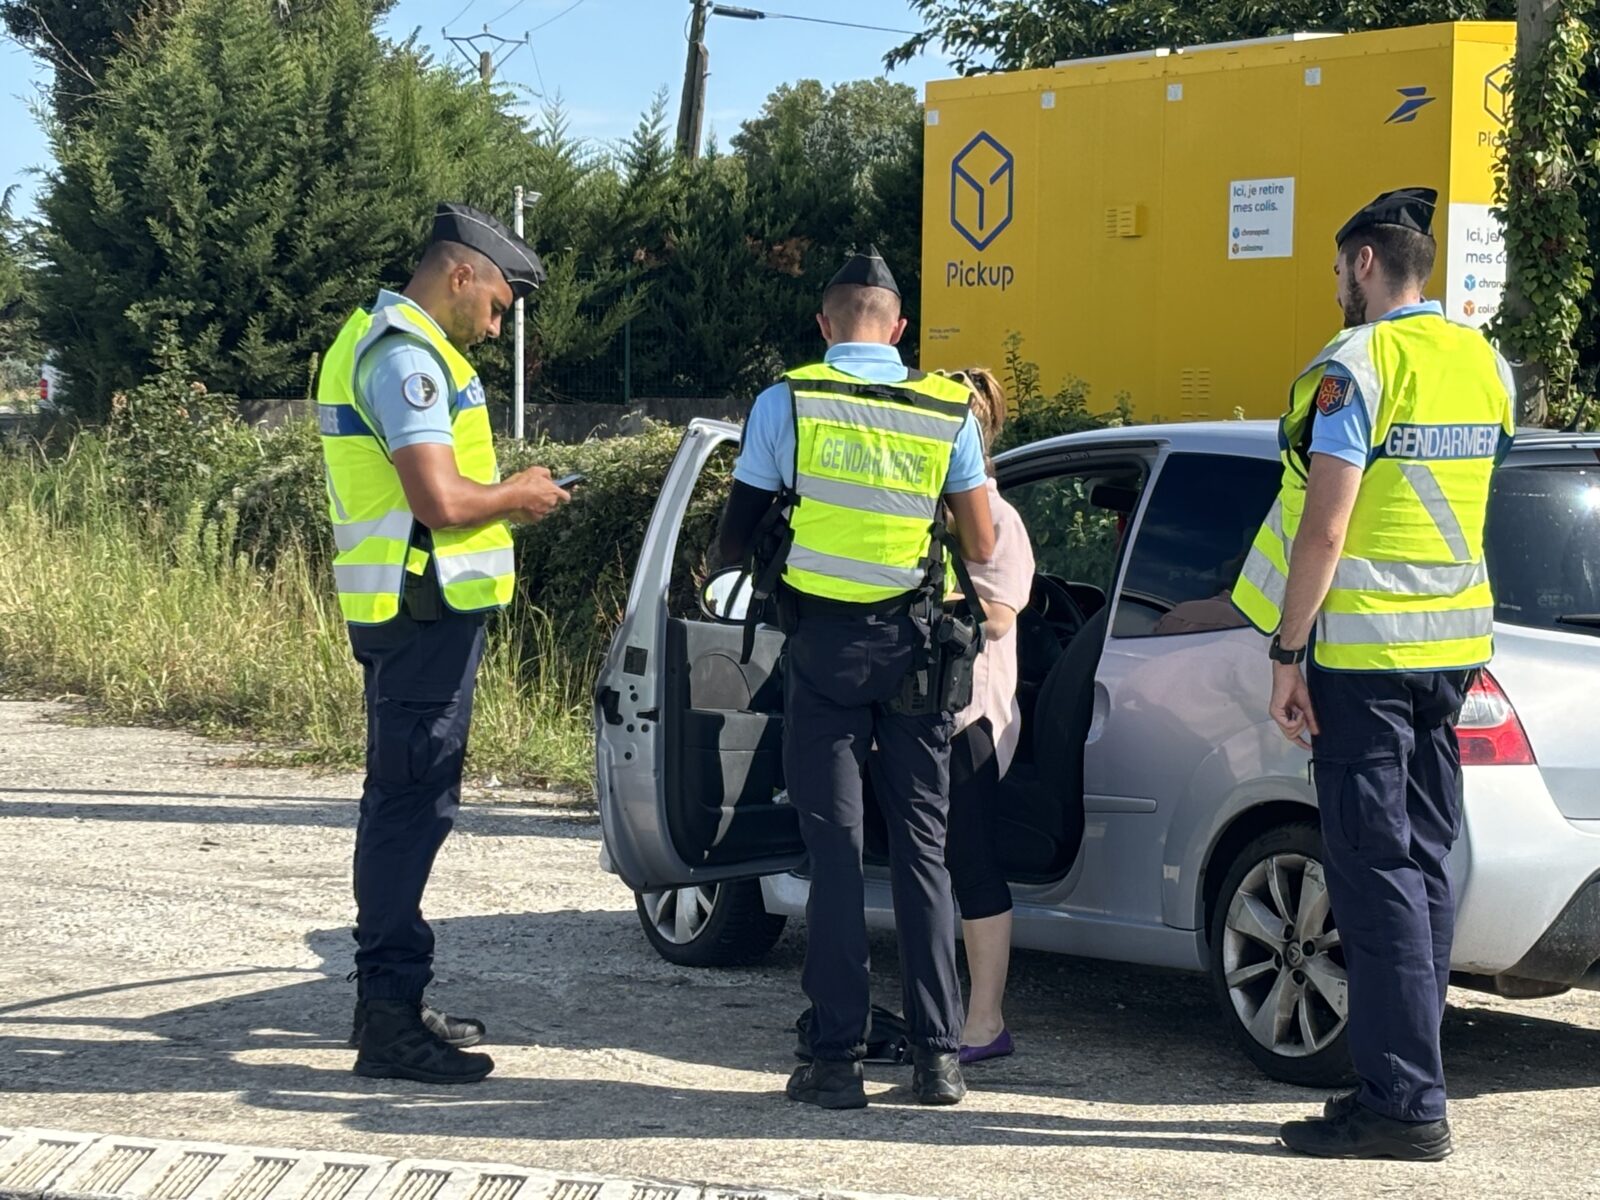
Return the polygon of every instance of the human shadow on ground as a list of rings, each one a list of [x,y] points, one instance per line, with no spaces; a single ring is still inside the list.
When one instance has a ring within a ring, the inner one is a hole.
[[[299,971],[211,972],[130,982],[0,1006],[0,1090],[62,1094],[237,1093],[245,1107],[335,1115],[355,1129],[433,1137],[588,1138],[789,1138],[800,1128],[780,1089],[793,1064],[793,1019],[804,1003],[797,982],[804,943],[791,929],[761,967],[701,971],[666,964],[646,945],[633,912],[601,910],[514,914],[439,920],[438,1001],[487,1018],[502,1070],[481,1085],[457,1090],[367,1081],[347,1073],[351,989],[342,979],[350,948],[348,929],[318,930],[307,941],[324,965]],[[1009,1094],[1132,1108],[1161,1105],[1209,1107],[1320,1102],[1321,1094],[1266,1080],[1229,1041],[1204,977],[1019,951],[1007,1006],[1020,1054],[967,1071],[973,1094],[962,1107],[942,1114],[909,1107],[909,1068],[871,1068],[868,1080],[898,1085],[870,1108],[869,1126],[836,1114],[809,1114],[804,1134],[821,1138],[885,1137],[917,1144],[1088,1145],[1269,1153],[1276,1123],[1238,1119],[1155,1120],[992,1110],[984,1096]],[[1460,991],[1445,1024],[1446,1063],[1453,1097],[1600,1086],[1600,1030],[1476,1006]],[[899,1008],[893,936],[873,935],[875,1000]],[[766,1073],[771,1085],[755,1092],[693,1078],[696,1067]],[[184,1003],[181,990],[226,987],[224,997]]]

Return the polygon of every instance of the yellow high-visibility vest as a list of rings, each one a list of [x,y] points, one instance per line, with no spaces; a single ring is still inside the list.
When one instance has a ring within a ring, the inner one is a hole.
[[[381,624],[397,616],[407,571],[418,574],[426,570],[427,552],[411,545],[415,522],[397,472],[356,385],[362,356],[384,336],[399,331],[421,338],[436,350],[449,373],[451,423],[456,466],[463,477],[485,485],[499,480],[484,391],[474,368],[423,310],[405,301],[383,307],[375,314],[360,308],[351,315],[322,361],[317,390],[319,421],[336,550],[334,573],[342,614],[352,624]],[[506,522],[498,520],[473,528],[432,530],[433,553],[443,599],[454,611],[469,612],[504,607],[513,595],[515,575],[511,533]]]
[[[1341,332],[1296,380],[1279,430],[1284,469],[1281,493],[1256,537],[1232,596],[1235,604],[1259,631],[1277,631],[1295,536],[1303,514],[1316,398],[1329,364],[1337,364],[1355,380],[1372,424],[1370,454],[1333,582],[1317,620],[1313,654],[1318,666],[1353,671],[1408,671],[1465,668],[1485,664],[1492,655],[1493,598],[1484,557],[1483,533],[1493,467],[1514,432],[1514,384],[1509,366],[1480,333],[1430,312],[1380,321]]]
[[[793,539],[782,578],[788,586],[804,594],[850,603],[874,603],[914,591],[930,580],[932,534],[957,437],[969,411],[967,388],[943,376],[913,372],[902,384],[869,383],[820,363],[788,372],[796,437],[795,499],[790,517]]]

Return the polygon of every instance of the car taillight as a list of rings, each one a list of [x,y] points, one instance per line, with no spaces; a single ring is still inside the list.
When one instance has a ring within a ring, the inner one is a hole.
[[[1483,671],[1467,696],[1458,722],[1457,731],[1463,765],[1533,765],[1537,761],[1522,725],[1508,698],[1489,672]]]

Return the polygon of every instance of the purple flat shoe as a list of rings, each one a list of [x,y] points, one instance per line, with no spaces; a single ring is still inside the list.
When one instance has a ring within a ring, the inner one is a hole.
[[[1014,1053],[1014,1043],[1008,1029],[1003,1029],[999,1035],[989,1044],[979,1047],[961,1046],[959,1052],[959,1062],[964,1065],[991,1059],[1009,1056]]]

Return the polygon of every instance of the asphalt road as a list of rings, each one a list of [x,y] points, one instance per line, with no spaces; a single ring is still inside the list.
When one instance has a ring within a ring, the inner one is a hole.
[[[1458,1154],[1440,1166],[1317,1163],[1292,1157],[1274,1141],[1278,1123],[1314,1109],[1322,1097],[1265,1080],[1230,1046],[1202,978],[1028,953],[1018,954],[1008,1014],[1020,1048],[1016,1058],[970,1070],[971,1097],[959,1109],[925,1110],[908,1103],[908,1068],[870,1070],[871,1109],[838,1115],[797,1109],[780,1096],[791,1058],[804,930],[795,923],[762,967],[711,973],[670,967],[646,946],[625,888],[597,868],[598,825],[559,796],[475,792],[438,864],[426,906],[440,938],[436,1000],[487,1019],[499,1070],[486,1084],[458,1089],[372,1083],[349,1074],[349,861],[357,777],[228,766],[229,749],[170,732],[63,724],[64,708],[4,702],[0,723],[0,1125],[512,1163],[605,1174],[968,1198],[1087,1196],[1600,1196],[1600,995],[1514,1003],[1457,991],[1443,1030]],[[894,944],[876,939],[876,998],[895,1005]]]

